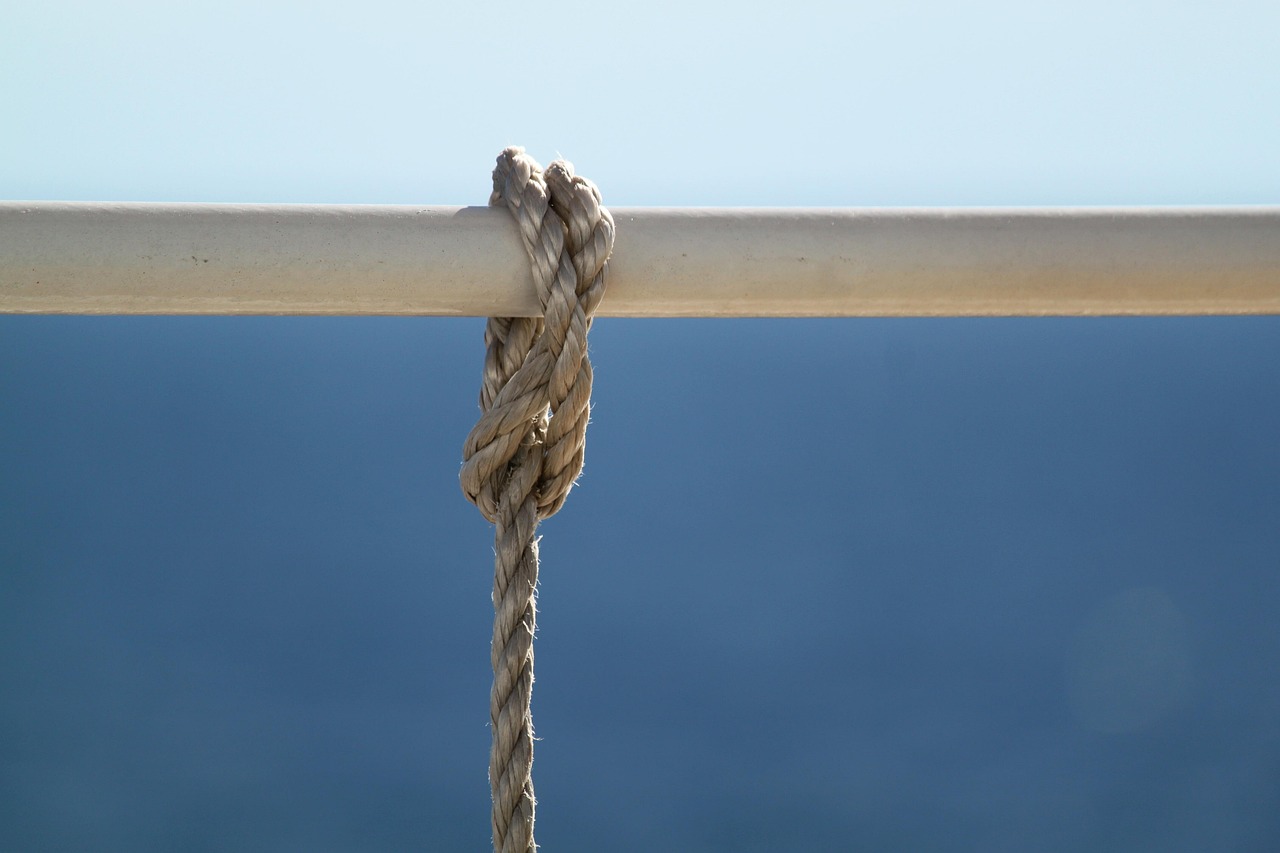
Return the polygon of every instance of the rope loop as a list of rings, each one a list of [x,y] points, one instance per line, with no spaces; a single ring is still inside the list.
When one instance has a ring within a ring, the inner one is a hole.
[[[498,157],[490,205],[507,207],[517,225],[528,256],[543,313],[543,318],[490,318],[485,335],[487,349],[480,401],[482,415],[465,441],[460,479],[464,493],[490,522],[496,520],[498,496],[509,464],[528,435],[544,446],[541,472],[536,485],[539,518],[547,518],[559,510],[582,470],[593,371],[587,353],[587,332],[606,287],[607,263],[614,242],[615,224],[593,182],[574,174],[572,164],[558,159],[544,170],[519,147],[510,147]]]

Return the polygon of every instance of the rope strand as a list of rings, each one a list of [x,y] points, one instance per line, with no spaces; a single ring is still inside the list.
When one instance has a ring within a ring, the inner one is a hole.
[[[485,331],[486,353],[480,400],[481,417],[465,441],[460,479],[464,493],[495,526],[494,625],[491,654],[494,675],[490,711],[493,738],[489,772],[493,800],[492,823],[494,853],[531,853],[534,849],[533,729],[530,711],[538,570],[537,523],[559,511],[582,468],[593,372],[587,354],[587,333],[606,286],[608,258],[614,242],[614,223],[595,186],[563,161],[553,162],[545,171],[520,148],[506,148],[498,158],[490,204],[505,206],[516,221],[532,267],[543,318],[490,318]]]

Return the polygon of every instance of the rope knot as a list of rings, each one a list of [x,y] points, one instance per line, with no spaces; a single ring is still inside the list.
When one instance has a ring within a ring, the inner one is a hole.
[[[560,509],[582,468],[593,371],[587,355],[587,333],[606,286],[607,262],[614,243],[614,223],[592,181],[574,174],[572,164],[558,159],[544,170],[518,146],[503,150],[494,172],[491,205],[506,207],[516,222],[531,263],[543,318],[490,318],[486,330],[486,357],[480,401],[482,415],[465,442],[460,480],[464,492],[490,522],[496,519],[500,492],[511,475],[510,466],[521,446],[540,446],[540,471],[533,488],[537,495],[539,519],[548,517]]]

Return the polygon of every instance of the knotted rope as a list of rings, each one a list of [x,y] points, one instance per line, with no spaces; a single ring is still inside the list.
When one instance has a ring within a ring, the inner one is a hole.
[[[493,842],[496,853],[524,853],[537,849],[533,837],[535,797],[531,777],[533,735],[530,706],[533,677],[533,641],[536,625],[535,591],[538,573],[537,523],[559,511],[582,468],[592,375],[585,347],[592,317],[605,291],[608,258],[613,247],[614,223],[593,183],[573,173],[572,164],[558,160],[543,169],[520,148],[507,148],[497,159],[490,205],[505,205],[519,226],[543,310],[543,318],[490,317],[485,331],[486,353],[480,404],[482,415],[465,442],[461,481],[465,494],[495,526],[494,625],[491,654],[494,677],[491,699],[492,747],[490,761]]]

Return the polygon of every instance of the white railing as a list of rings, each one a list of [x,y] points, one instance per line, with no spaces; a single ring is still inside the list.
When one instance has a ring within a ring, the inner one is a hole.
[[[1180,208],[840,209],[718,209],[614,208],[618,234],[601,316],[952,316],[1280,314],[1280,207]],[[533,315],[539,308],[515,226],[505,210],[476,207],[0,202],[0,312],[104,314]]]

